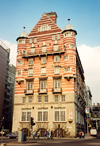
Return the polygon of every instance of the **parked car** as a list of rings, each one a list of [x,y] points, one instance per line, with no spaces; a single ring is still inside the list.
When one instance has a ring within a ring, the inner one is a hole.
[[[12,132],[7,134],[6,133],[6,137],[11,138],[17,138],[18,136],[16,133]]]

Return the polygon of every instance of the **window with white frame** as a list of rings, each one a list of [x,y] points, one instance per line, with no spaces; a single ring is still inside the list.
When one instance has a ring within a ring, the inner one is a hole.
[[[42,102],[42,96],[38,96],[38,102]]]
[[[71,68],[69,67],[67,67],[67,72],[71,71]]]
[[[41,75],[46,75],[46,68],[41,68]]]
[[[21,121],[25,122],[26,121],[30,121],[31,113],[31,109],[22,109],[21,120]]]
[[[42,52],[45,53],[46,51],[46,46],[42,46]]]
[[[48,96],[46,96],[48,95],[44,96],[44,102],[48,102]]]
[[[72,49],[76,49],[76,45],[75,44],[71,44],[68,46]]]
[[[59,74],[59,66],[55,66],[54,69],[54,74]]]
[[[66,100],[65,95],[61,95],[61,102],[65,102]]]
[[[57,36],[57,40],[61,39],[60,38],[60,33],[58,33]]]
[[[33,81],[27,81],[26,86],[27,93],[28,92],[32,92],[33,88]]]
[[[55,40],[55,34],[52,34],[52,40]]]
[[[17,54],[18,56],[20,53],[18,49]]]
[[[28,103],[32,103],[32,96],[29,96],[28,99]]]
[[[34,43],[37,43],[37,37],[34,37]]]
[[[25,40],[21,39],[17,42],[20,44],[24,44],[25,42]]]
[[[21,76],[21,69],[18,69],[16,72],[16,76]]]
[[[46,57],[42,57],[41,60],[41,64],[45,64],[46,62]]]
[[[45,80],[40,80],[40,92],[45,91],[46,93],[46,85],[47,81]]]
[[[65,108],[55,108],[54,111],[54,121],[60,122],[64,122],[66,118]]]
[[[58,95],[54,95],[54,102],[58,102]]]
[[[68,37],[71,36],[71,32],[66,32],[68,33],[65,33],[64,37]]]
[[[61,85],[61,79],[54,79],[54,89],[60,89]]]
[[[31,55],[32,54],[35,53],[35,47],[31,47],[30,50]]]
[[[32,42],[32,38],[30,38],[29,41],[30,45]]]
[[[38,109],[38,112],[37,121],[48,121],[48,109]]]
[[[59,62],[60,58],[59,55],[55,55],[57,56],[54,56],[54,62]]]
[[[22,103],[26,103],[26,97],[22,97]]]
[[[28,72],[28,76],[33,76],[33,69],[29,69]]]
[[[68,55],[67,55],[65,56],[64,57],[64,61],[68,60]]]
[[[19,65],[23,65],[23,60],[18,60],[17,63]]]
[[[29,65],[33,65],[33,58],[29,58]]]
[[[58,45],[54,45],[54,51],[58,51]]]

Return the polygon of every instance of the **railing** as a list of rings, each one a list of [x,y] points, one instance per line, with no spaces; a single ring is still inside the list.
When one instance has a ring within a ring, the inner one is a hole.
[[[33,94],[34,92],[33,88],[32,90],[29,90],[25,89],[24,92],[26,94]]]
[[[55,93],[62,92],[62,88],[60,87],[58,88],[52,88],[52,92]]]
[[[47,88],[43,89],[40,89],[39,87],[38,92],[41,93],[47,93]]]

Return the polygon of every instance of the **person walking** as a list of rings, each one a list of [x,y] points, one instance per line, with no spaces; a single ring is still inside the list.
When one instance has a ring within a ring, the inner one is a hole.
[[[35,131],[33,131],[33,139],[35,139]]]
[[[40,134],[40,129],[37,133],[37,136],[39,140]]]
[[[53,131],[51,131],[51,139],[53,139]]]
[[[47,135],[46,130],[44,133],[44,139],[46,139]]]
[[[51,138],[49,136],[49,131],[47,131],[47,139]]]
[[[79,138],[83,137],[82,136],[82,132],[81,130],[78,134]]]

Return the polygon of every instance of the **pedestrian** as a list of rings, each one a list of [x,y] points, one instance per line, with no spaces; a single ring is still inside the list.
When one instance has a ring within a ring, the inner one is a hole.
[[[80,139],[82,136],[82,131],[81,130],[78,134]]]
[[[51,138],[49,136],[49,131],[47,131],[47,139]]]
[[[53,131],[51,131],[51,139],[53,139]]]
[[[85,135],[83,131],[82,132],[82,138],[85,138]]]
[[[39,140],[40,134],[40,129],[37,133],[37,136]]]
[[[35,131],[33,131],[33,139],[35,139]]]
[[[46,139],[47,134],[45,130],[44,135],[44,139]]]

